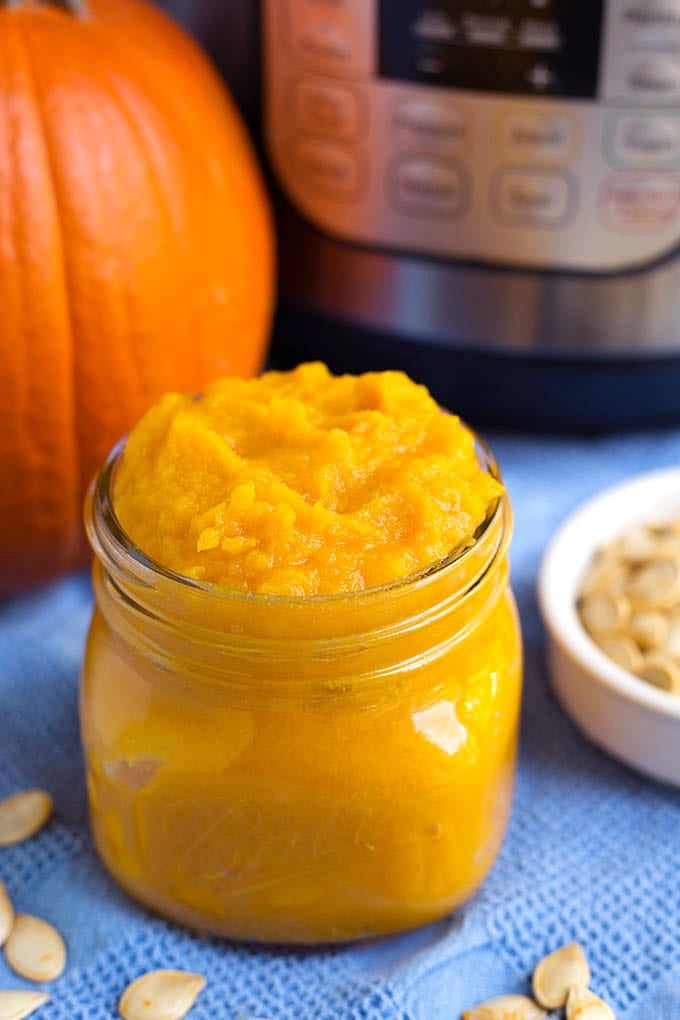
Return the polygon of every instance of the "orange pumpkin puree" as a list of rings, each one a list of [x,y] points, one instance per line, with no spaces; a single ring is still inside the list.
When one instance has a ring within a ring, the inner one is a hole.
[[[509,506],[501,485],[476,458],[472,435],[455,416],[443,414],[426,391],[398,372],[335,378],[319,363],[249,381],[227,379],[210,386],[200,400],[168,395],[134,428],[112,474],[105,474],[87,509],[89,534],[96,553],[94,614],[83,668],[81,719],[94,838],[106,866],[130,893],[164,915],[202,930],[237,938],[306,943],[353,939],[398,931],[443,917],[469,896],[487,874],[500,845],[510,807],[521,682],[521,640],[508,578]],[[215,585],[190,583],[150,566],[111,537],[106,510],[110,493],[121,524],[143,552],[174,572]],[[468,551],[441,564],[441,559],[462,545]]]
[[[363,590],[404,578],[440,560],[461,545],[467,544],[502,486],[478,464],[472,436],[456,416],[443,414],[428,392],[399,371],[334,377],[322,363],[311,363],[290,372],[270,372],[251,380],[224,378],[210,385],[198,401],[184,395],[168,395],[132,430],[116,480],[115,506],[120,522],[133,541],[151,558],[185,576],[249,592],[304,596]]]

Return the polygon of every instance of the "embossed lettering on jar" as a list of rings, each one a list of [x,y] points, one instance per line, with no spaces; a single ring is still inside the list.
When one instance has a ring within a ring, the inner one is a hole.
[[[444,916],[471,895],[486,875],[499,849],[510,807],[521,678],[521,641],[507,573],[511,515],[506,494],[492,505],[471,547],[413,578],[379,588],[340,595],[297,598],[235,592],[183,578],[151,563],[128,541],[113,512],[111,496],[119,454],[114,455],[100,475],[86,513],[96,558],[94,582],[97,605],[84,662],[81,709],[92,823],[97,847],[109,870],[133,896],[177,921],[228,937],[305,943],[348,940],[403,930]],[[478,454],[488,472],[497,472],[491,455],[479,443]]]

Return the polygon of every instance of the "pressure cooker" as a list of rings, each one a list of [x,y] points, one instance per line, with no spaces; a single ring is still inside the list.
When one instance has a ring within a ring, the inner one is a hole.
[[[338,372],[400,367],[429,386],[441,402],[474,421],[537,428],[601,429],[680,422],[680,0],[229,0],[168,0],[163,4],[203,41],[232,88],[266,160],[275,197],[279,237],[281,299],[272,354],[274,365],[320,357]]]

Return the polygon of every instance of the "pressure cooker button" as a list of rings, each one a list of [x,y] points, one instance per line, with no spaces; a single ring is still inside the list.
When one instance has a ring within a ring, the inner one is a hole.
[[[623,9],[623,18],[626,25],[632,28],[645,30],[650,29],[660,29],[664,30],[680,28],[680,0],[628,0]]]
[[[522,224],[546,227],[555,227],[563,224],[570,213],[571,196],[570,182],[564,174],[535,173],[531,171],[503,170],[495,178],[493,190],[493,206],[500,221],[511,225]]]
[[[634,167],[649,167],[672,163],[680,157],[680,118],[668,116],[641,115],[637,116],[621,116],[615,121],[613,133],[613,156],[616,163]]]
[[[562,50],[564,42],[563,34],[558,20],[554,19],[546,20],[530,17],[525,19],[520,23],[518,31],[518,44],[520,48],[527,50],[548,52]]]
[[[572,122],[567,116],[555,113],[514,112],[505,117],[501,130],[501,141],[504,158],[511,161],[528,163],[537,162],[566,162],[571,157],[574,141],[574,134]]]
[[[360,177],[358,160],[352,151],[330,142],[310,139],[299,143],[297,151],[297,160],[302,180],[312,189],[324,193],[329,197],[348,200],[355,196],[359,188]]]
[[[358,132],[359,118],[358,103],[355,94],[344,86],[324,82],[304,81],[297,86],[295,100],[295,109],[297,124],[300,130],[346,138],[354,136]]]
[[[389,193],[392,197],[393,203],[400,211],[416,215],[447,217],[455,217],[461,214],[465,209],[466,189],[463,171],[443,161],[422,157],[414,157],[398,161],[393,167],[390,174]]]
[[[350,44],[346,32],[339,26],[329,20],[324,19],[310,23],[298,37],[298,47],[306,56],[324,61],[346,63],[350,57]]]
[[[405,147],[420,147],[450,150],[461,146],[466,139],[467,129],[465,121],[459,110],[447,104],[416,98],[403,101],[396,106],[393,113],[393,124],[399,144]]]
[[[676,174],[638,174],[627,171],[609,175],[603,186],[600,201],[601,213],[608,226],[626,231],[653,231],[662,228],[676,217],[680,209],[680,176]]]
[[[500,15],[483,12],[482,13],[464,12],[461,18],[466,43],[472,46],[476,45],[486,48],[503,48],[508,46],[512,32],[513,26],[512,19],[506,15]]]
[[[412,34],[416,39],[433,42],[453,43],[459,33],[455,23],[446,11],[433,9],[422,11],[414,20],[411,27]]]
[[[306,64],[321,70],[331,70],[336,73],[373,73],[377,48],[376,40],[377,18],[372,0],[288,0],[288,21],[292,46],[295,55]]]
[[[531,86],[535,92],[545,92],[555,85],[557,75],[544,61],[540,60],[532,64],[525,72],[525,79]]]
[[[663,96],[675,97],[680,91],[680,60],[667,57],[649,57],[634,65],[628,75],[628,86],[633,92]]]

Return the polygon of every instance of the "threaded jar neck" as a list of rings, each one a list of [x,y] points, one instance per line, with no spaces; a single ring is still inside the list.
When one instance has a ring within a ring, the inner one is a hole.
[[[121,443],[113,452],[88,492],[85,510],[86,530],[96,558],[94,580],[98,608],[118,638],[178,675],[210,682],[300,691],[306,684],[323,682],[341,693],[348,678],[361,674],[364,685],[384,683],[443,654],[475,629],[495,604],[507,585],[507,549],[513,527],[510,506],[505,494],[491,507],[469,546],[453,551],[446,559],[413,576],[379,588],[330,596],[296,597],[245,593],[183,577],[149,559],[127,536],[116,516],[113,497],[116,471],[124,449]],[[483,441],[476,439],[479,462],[495,477],[499,477],[495,460]]]

